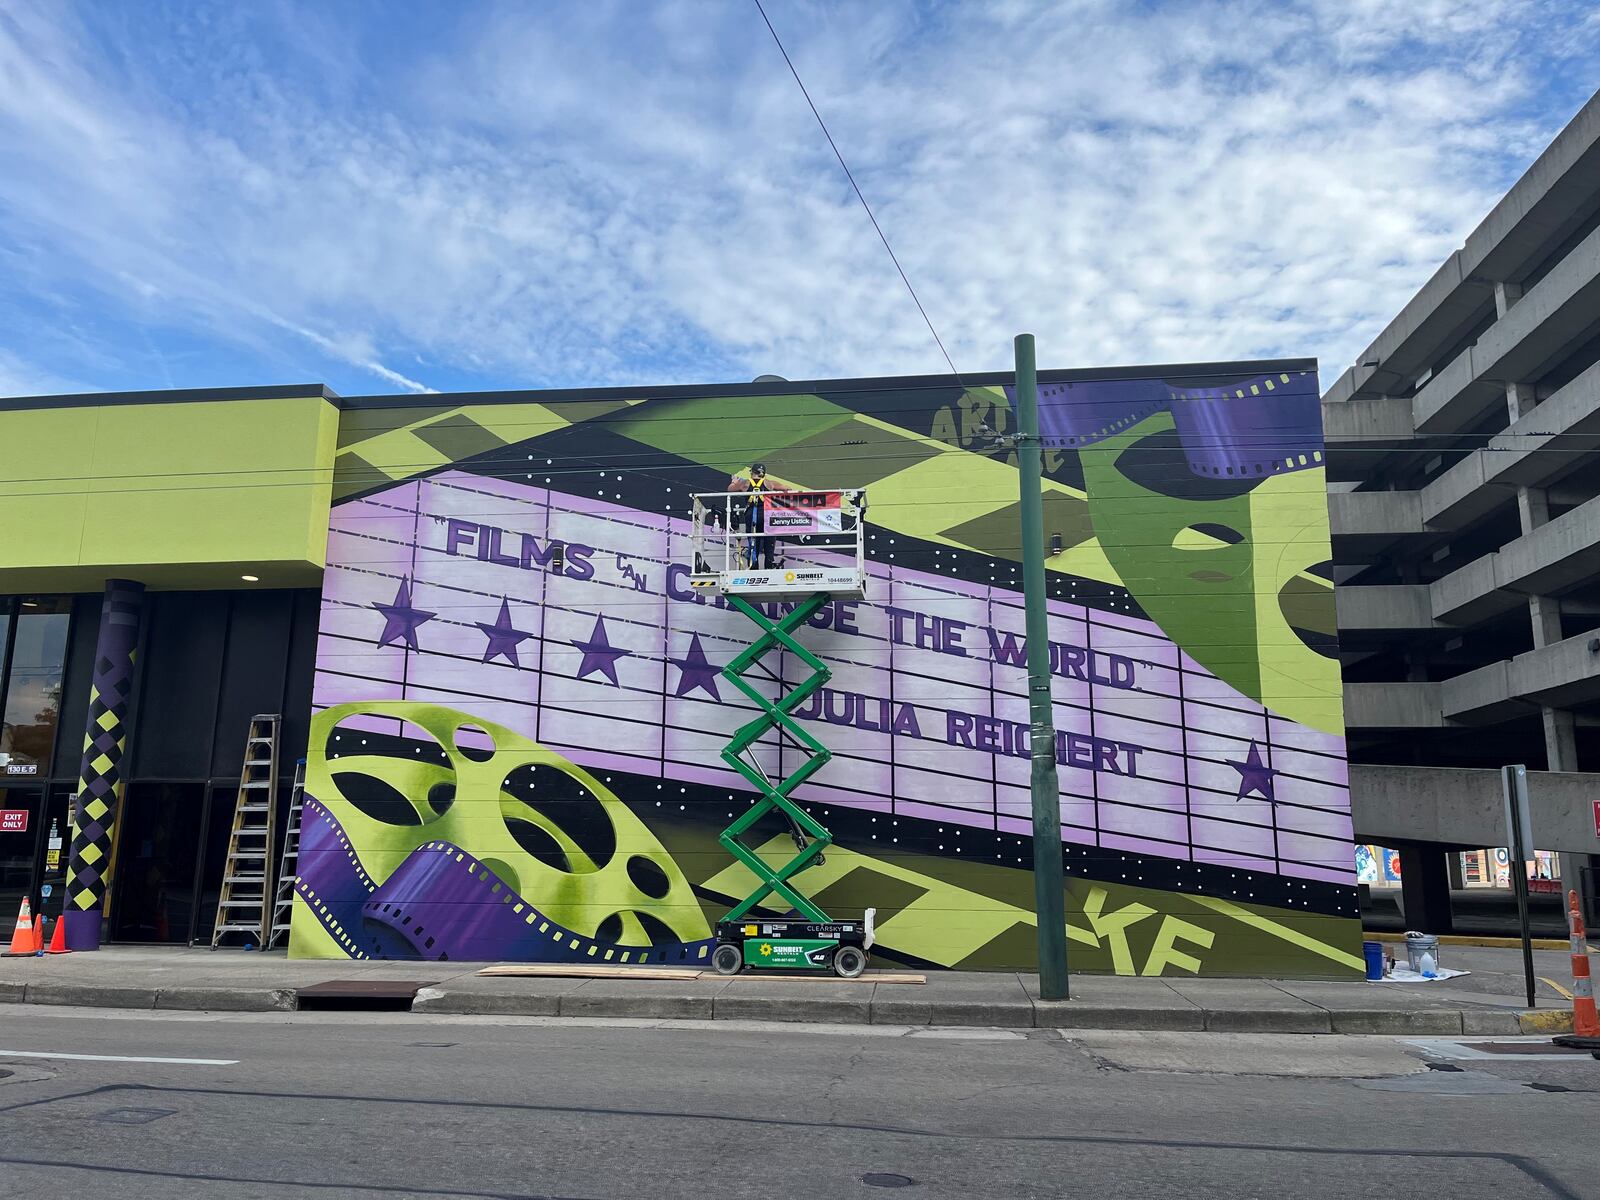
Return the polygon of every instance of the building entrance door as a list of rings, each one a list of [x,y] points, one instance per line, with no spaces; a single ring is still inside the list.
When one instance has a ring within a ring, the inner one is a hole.
[[[188,943],[196,928],[206,785],[198,782],[134,782],[127,787],[114,861],[110,926],[113,939],[128,942]]]

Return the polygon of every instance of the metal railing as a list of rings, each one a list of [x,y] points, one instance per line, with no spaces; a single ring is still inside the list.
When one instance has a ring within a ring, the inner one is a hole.
[[[756,564],[763,559],[774,564],[781,553],[785,569],[798,565],[841,566],[851,562],[858,573],[864,572],[866,496],[862,488],[821,491],[745,492],[700,493],[693,495],[690,538],[693,558],[691,568],[693,575],[722,575],[760,569]],[[752,519],[752,505],[760,505],[759,529]]]

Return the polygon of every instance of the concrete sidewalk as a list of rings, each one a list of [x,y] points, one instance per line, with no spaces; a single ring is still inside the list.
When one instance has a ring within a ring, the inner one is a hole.
[[[479,964],[385,961],[288,960],[283,954],[117,946],[92,954],[0,960],[0,1003],[224,1011],[290,1011],[300,1006],[299,990],[335,980],[421,984],[410,1010],[425,1013],[668,1019],[723,1019],[950,1026],[1039,1027],[1189,1031],[1438,1035],[1506,1035],[1559,1032],[1570,1028],[1570,1011],[1560,994],[1542,984],[1537,1009],[1527,1010],[1518,975],[1508,973],[1501,951],[1478,951],[1484,969],[1454,981],[1414,985],[1248,979],[1074,977],[1068,1002],[1039,1001],[1036,978],[1028,974],[935,972],[922,985],[715,975],[685,981],[479,976]],[[1537,967],[1558,978],[1559,955],[1547,954]]]

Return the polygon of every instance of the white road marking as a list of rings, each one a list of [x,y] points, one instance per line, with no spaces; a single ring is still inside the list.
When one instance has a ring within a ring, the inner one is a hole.
[[[0,1048],[0,1059],[13,1058],[45,1059],[79,1061],[190,1065],[210,1065],[214,1066],[237,1065],[240,1060],[141,1056],[98,1055],[54,1052],[21,1051]]]

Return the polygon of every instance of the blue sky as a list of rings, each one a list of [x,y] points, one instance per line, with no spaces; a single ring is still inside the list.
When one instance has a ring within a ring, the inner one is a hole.
[[[736,381],[769,371],[792,378],[943,371],[944,365],[749,0],[425,4],[0,0],[0,394],[324,381],[340,393]],[[1119,0],[821,3],[770,0],[767,8],[961,371],[1006,368],[1013,332],[1034,331],[1044,367],[1314,354],[1331,381],[1413,293],[1600,84],[1600,20],[1591,4],[1508,0],[1324,0],[1153,4]]]

